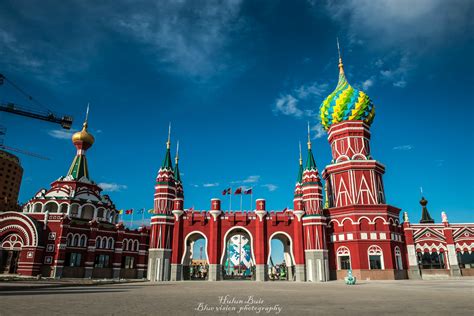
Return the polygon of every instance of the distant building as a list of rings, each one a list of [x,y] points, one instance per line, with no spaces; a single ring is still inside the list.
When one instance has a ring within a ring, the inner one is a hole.
[[[21,166],[20,161],[18,157],[4,150],[0,150],[0,212],[9,211],[18,211],[18,197],[23,173],[23,169]]]
[[[85,151],[94,144],[94,138],[87,130],[87,120],[82,130],[73,135],[72,140],[77,151],[67,175],[54,181],[49,189],[41,189],[23,206],[23,212],[0,212],[0,273],[15,273],[25,275],[42,275],[46,277],[109,278],[144,278],[146,271],[148,240],[148,230],[144,227],[131,231],[118,221],[118,211],[109,196],[101,194],[102,189],[90,179]],[[6,164],[11,173],[16,170],[13,165],[14,161],[8,160]]]

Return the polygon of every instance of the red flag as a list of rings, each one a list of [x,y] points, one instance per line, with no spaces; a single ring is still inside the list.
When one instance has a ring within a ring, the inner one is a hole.
[[[126,214],[132,214],[133,213],[133,209],[128,209],[130,210],[126,210],[125,213]]]
[[[245,189],[244,194],[249,195],[247,194],[252,194],[252,188],[246,190]]]
[[[222,195],[226,195],[227,193],[227,189],[226,189],[222,191]]]
[[[222,195],[231,194],[231,188],[228,188],[226,189],[222,192]]]
[[[240,187],[236,189],[234,193],[236,195],[242,194],[242,188]]]

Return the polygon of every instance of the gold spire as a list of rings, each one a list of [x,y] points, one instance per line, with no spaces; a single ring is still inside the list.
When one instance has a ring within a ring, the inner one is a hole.
[[[175,159],[175,163],[177,166],[179,159],[179,139],[177,142],[176,155]]]
[[[308,136],[308,141],[307,143],[309,151],[311,148],[311,144],[310,131],[310,127],[309,120],[307,124]]]
[[[171,122],[169,122],[169,131],[168,135],[167,144],[166,142],[167,149],[170,149],[170,143],[171,127]]]
[[[301,142],[301,141],[299,143],[299,163],[301,167],[303,163],[302,155]]]
[[[342,59],[340,49],[340,47],[339,42],[337,37],[337,46],[339,59],[339,63],[338,65],[340,72],[340,74],[343,74],[344,72]]]
[[[95,140],[93,136],[87,131],[88,123],[89,107],[89,103],[88,103],[86,111],[86,115],[82,130],[73,134],[72,139],[73,143],[78,142],[82,142],[90,145],[91,146],[94,142]]]

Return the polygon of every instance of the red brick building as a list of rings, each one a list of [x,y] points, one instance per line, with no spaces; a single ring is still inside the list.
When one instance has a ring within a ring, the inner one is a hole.
[[[72,140],[77,151],[67,175],[54,181],[49,189],[42,189],[24,205],[23,212],[0,212],[0,273],[20,274],[32,276],[40,274],[45,277],[110,278],[141,278],[145,276],[148,242],[148,230],[144,227],[131,231],[118,221],[118,211],[109,196],[101,193],[102,189],[90,179],[85,152],[94,144],[94,138],[87,130],[87,120],[81,130],[73,135]]]

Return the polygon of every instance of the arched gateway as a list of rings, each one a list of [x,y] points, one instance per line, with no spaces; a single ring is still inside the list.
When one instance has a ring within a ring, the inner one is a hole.
[[[284,268],[289,270],[279,274],[278,279],[287,278],[291,280],[321,282],[331,279],[343,279],[349,268],[358,279],[388,279],[405,278],[406,259],[394,249],[405,249],[399,218],[400,209],[387,205],[382,178],[386,168],[373,158],[370,151],[370,127],[375,115],[375,108],[370,98],[363,92],[351,87],[345,76],[341,58],[339,64],[339,80],[335,90],[321,104],[319,114],[322,126],[328,135],[332,158],[331,162],[320,175],[313,154],[308,125],[308,149],[305,167],[300,153],[299,170],[294,192],[293,209],[276,212],[266,210],[265,200],[257,200],[255,209],[248,212],[222,211],[220,199],[212,199],[210,210],[198,212],[183,209],[184,195],[178,167],[178,157],[174,168],[171,160],[169,136],[165,158],[157,176],[154,198],[154,214],[151,221],[152,236],[150,244],[148,278],[154,281],[183,279],[183,264],[181,260],[186,249],[185,237],[195,230],[207,237],[207,252],[209,264],[208,280],[220,280],[230,275],[262,281],[267,279],[271,239],[276,238],[282,241],[286,255]],[[323,204],[323,180],[325,200]]]

